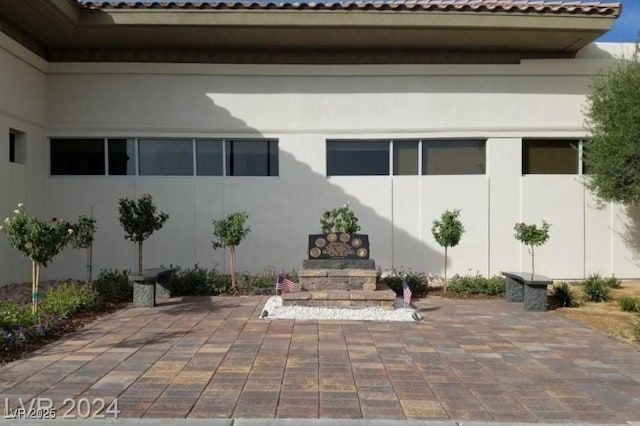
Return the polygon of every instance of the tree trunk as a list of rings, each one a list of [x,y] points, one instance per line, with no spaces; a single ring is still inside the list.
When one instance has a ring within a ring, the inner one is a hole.
[[[447,259],[448,249],[445,245],[444,269],[444,291],[446,294],[447,290]]]
[[[232,285],[232,289],[236,289],[236,280],[235,259],[235,246],[230,246],[230,259],[231,273]]]
[[[40,265],[37,261],[36,263],[35,286],[35,308],[34,313],[36,313],[38,309],[39,300],[39,293],[38,295],[39,289],[39,281]]]
[[[87,272],[87,282],[91,282],[92,280],[92,245],[91,243],[87,249],[87,266],[86,264]]]
[[[532,276],[535,275],[534,258],[535,260],[534,250],[534,246],[531,246],[531,264]]]
[[[138,243],[138,270],[139,272],[142,271],[142,262],[143,258],[142,253],[142,247],[143,243],[144,242],[140,241]]]

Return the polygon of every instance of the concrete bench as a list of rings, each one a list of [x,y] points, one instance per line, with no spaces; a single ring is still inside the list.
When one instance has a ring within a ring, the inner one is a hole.
[[[547,286],[553,282],[550,278],[540,275],[523,272],[501,272],[506,279],[505,299],[509,302],[523,302],[525,310],[530,311],[547,311]]]
[[[170,278],[175,269],[159,267],[157,268],[144,269],[130,274],[129,279],[133,284],[133,302],[135,306],[153,307],[157,304],[171,297]]]

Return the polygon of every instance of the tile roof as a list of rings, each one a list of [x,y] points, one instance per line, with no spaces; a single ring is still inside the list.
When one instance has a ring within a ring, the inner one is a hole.
[[[187,9],[284,10],[344,10],[379,11],[408,11],[427,12],[431,11],[446,12],[482,12],[505,13],[591,15],[613,16],[617,17],[621,11],[621,2],[579,1],[512,0],[384,0],[308,1],[200,1],[175,0],[171,1],[135,0],[126,1],[122,0],[93,1],[89,0],[74,0],[76,4],[85,9]]]

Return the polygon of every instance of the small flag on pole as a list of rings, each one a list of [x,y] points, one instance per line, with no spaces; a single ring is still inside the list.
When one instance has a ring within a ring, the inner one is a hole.
[[[403,279],[403,298],[405,307],[411,304],[412,291],[411,290],[407,283],[406,279]]]
[[[296,285],[296,283],[292,281],[285,277],[280,284],[280,288],[282,292],[290,292],[294,290]]]
[[[276,275],[275,282],[275,294],[277,297],[278,293],[279,288],[280,290],[280,285],[284,277],[284,273],[279,273],[281,274]]]

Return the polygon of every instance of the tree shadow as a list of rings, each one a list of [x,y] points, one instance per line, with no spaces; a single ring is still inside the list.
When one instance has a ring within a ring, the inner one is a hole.
[[[640,264],[640,206],[627,206],[620,210],[620,211],[617,215],[622,224],[622,231],[618,233],[625,245],[629,250],[630,257],[626,258],[638,267]]]

